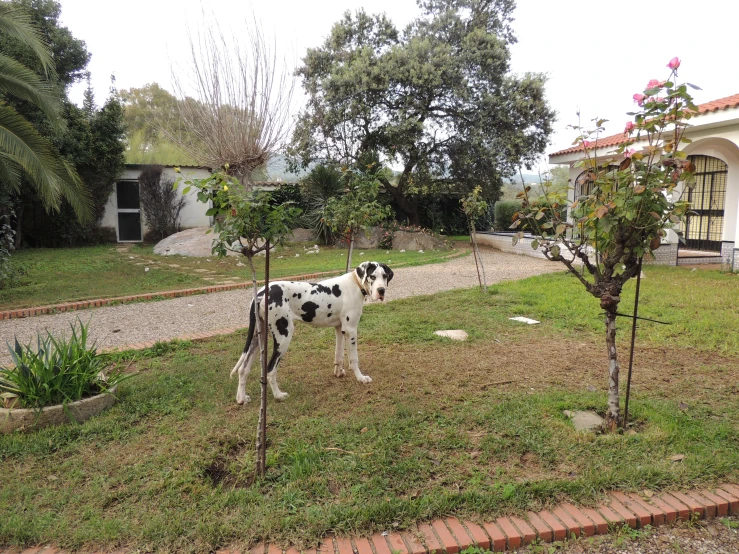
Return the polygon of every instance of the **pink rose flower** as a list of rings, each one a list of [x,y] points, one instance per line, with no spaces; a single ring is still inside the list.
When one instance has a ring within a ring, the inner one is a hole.
[[[592,145],[592,142],[587,140],[584,140],[582,143],[583,148],[587,149],[588,148]]]
[[[625,158],[631,158],[636,151],[636,150],[632,148],[633,149],[628,149],[623,152]]]
[[[630,121],[626,123],[625,130],[625,134],[627,134],[633,131],[635,127],[634,123]]]
[[[660,82],[659,81],[655,79],[651,79],[648,83],[646,87],[648,89],[653,88],[659,86]]]
[[[679,58],[677,57],[673,57],[670,61],[667,66],[669,68],[673,70],[674,70],[680,67],[681,62]]]
[[[633,100],[640,106],[642,106],[644,101],[646,97],[646,95],[638,93],[637,93],[633,95]]]

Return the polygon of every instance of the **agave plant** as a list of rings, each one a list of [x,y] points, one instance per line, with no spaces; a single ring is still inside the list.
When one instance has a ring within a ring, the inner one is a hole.
[[[30,344],[21,345],[16,338],[14,345],[7,344],[14,365],[0,369],[0,395],[6,406],[40,409],[47,406],[72,402],[104,392],[108,392],[120,382],[130,377],[119,372],[113,372],[106,376],[103,371],[106,365],[105,360],[97,352],[95,343],[88,345],[88,327],[78,319],[74,324],[70,324],[72,332],[69,338],[56,339],[49,331],[37,334],[35,350]]]
[[[308,221],[316,236],[322,244],[330,244],[334,238],[332,232],[323,219],[326,206],[329,200],[343,194],[344,190],[341,172],[332,166],[323,164],[315,167],[303,180],[306,199],[310,209],[307,214]]]

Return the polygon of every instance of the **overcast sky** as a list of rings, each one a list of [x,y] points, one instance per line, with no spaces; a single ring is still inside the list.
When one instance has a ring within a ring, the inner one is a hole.
[[[577,122],[576,112],[580,109],[583,123],[598,116],[609,119],[606,135],[621,132],[633,107],[632,94],[641,92],[650,78],[665,79],[670,71],[665,66],[674,55],[681,59],[680,78],[703,88],[694,94],[698,104],[739,93],[739,2],[727,0],[636,2],[593,0],[518,0],[514,26],[519,42],[511,48],[513,72],[540,72],[548,75],[547,98],[559,115],[549,152],[568,147],[576,134],[566,126]],[[171,90],[171,65],[187,64],[186,27],[196,29],[201,23],[201,8],[214,15],[224,29],[236,31],[253,15],[298,64],[306,49],[320,45],[344,11],[362,8],[371,13],[384,12],[400,29],[420,13],[414,0],[287,0],[251,2],[244,0],[135,0],[112,4],[87,0],[62,0],[61,21],[76,37],[85,41],[93,57],[89,66],[98,104],[107,96],[110,75],[115,73],[118,89],[138,87],[154,81]],[[81,104],[83,86],[77,85],[71,92],[72,99]],[[663,29],[650,33],[647,29]]]

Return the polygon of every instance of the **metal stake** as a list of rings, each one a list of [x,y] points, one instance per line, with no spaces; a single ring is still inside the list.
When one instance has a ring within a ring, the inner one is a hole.
[[[638,307],[640,291],[640,285],[642,270],[642,265],[643,257],[639,257],[639,262],[635,297],[633,317],[629,365],[627,380],[627,386],[625,404],[623,425],[624,429],[626,428],[628,419],[628,412],[632,374],[636,331],[638,315]]]

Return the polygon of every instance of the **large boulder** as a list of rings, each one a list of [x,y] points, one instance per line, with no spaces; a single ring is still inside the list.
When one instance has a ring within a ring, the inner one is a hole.
[[[441,249],[445,247],[443,241],[425,233],[417,232],[397,231],[394,235],[391,247],[395,250],[426,250]]]
[[[367,235],[364,230],[360,230],[355,237],[355,248],[362,249],[377,249],[383,234],[383,228],[376,226],[370,229]]]
[[[292,232],[285,238],[289,242],[313,242],[315,239],[315,233],[313,229],[297,228],[292,230]]]
[[[155,245],[153,253],[166,256],[169,255],[177,255],[197,257],[209,257],[213,255],[211,248],[212,242],[215,237],[213,233],[205,234],[209,227],[195,227],[178,232],[165,238]]]

